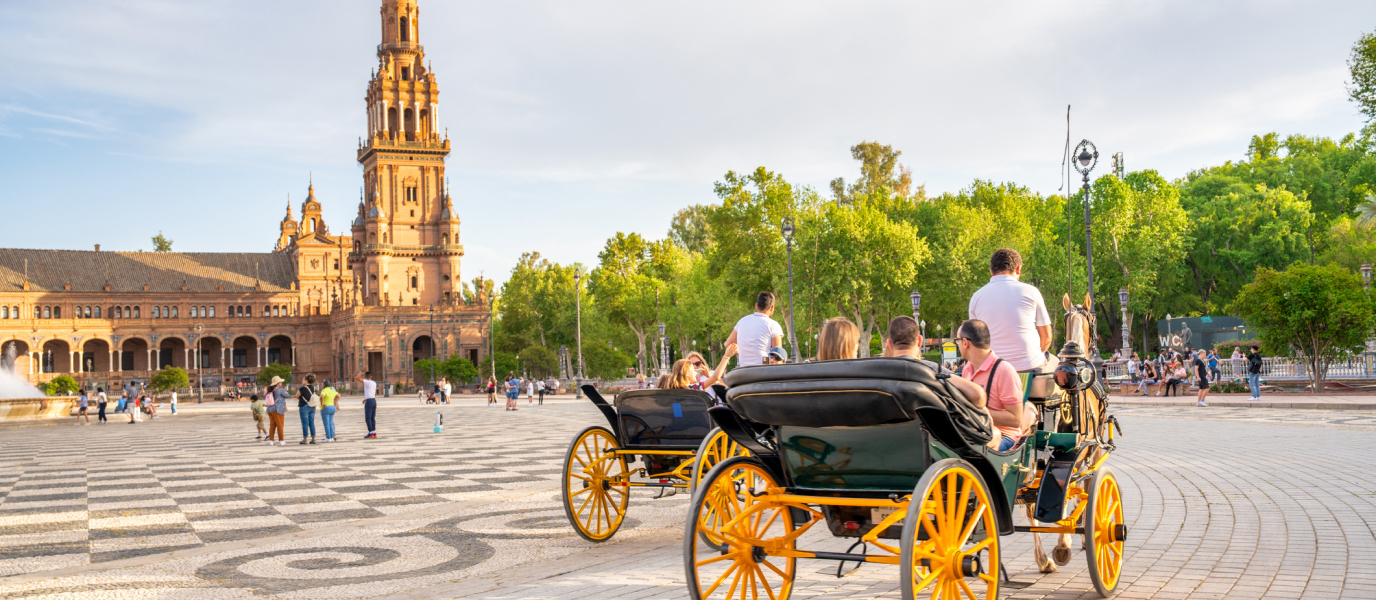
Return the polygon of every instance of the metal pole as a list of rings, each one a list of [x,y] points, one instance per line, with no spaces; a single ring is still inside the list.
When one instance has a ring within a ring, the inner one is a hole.
[[[430,382],[432,385],[432,390],[435,385],[434,361],[436,357],[435,347],[434,324],[434,304],[430,308],[430,333],[431,355],[429,359],[430,365]]]
[[[583,356],[581,350],[581,291],[580,287],[581,275],[576,269],[574,277],[575,281],[576,315],[576,334],[577,356],[577,374],[575,378],[575,394],[576,398],[582,398],[581,387],[581,382],[584,376]]]
[[[792,252],[792,237],[787,238],[787,267],[789,290],[789,333],[793,362],[796,363],[800,362],[799,351],[796,337],[794,315],[794,309],[793,276],[791,260]]]
[[[1086,239],[1086,249],[1087,271],[1088,288],[1087,292],[1091,298],[1094,293],[1094,281],[1092,251],[1092,233],[1090,199],[1090,188],[1088,180],[1088,174],[1086,173],[1083,179],[1084,203],[1084,219]]]

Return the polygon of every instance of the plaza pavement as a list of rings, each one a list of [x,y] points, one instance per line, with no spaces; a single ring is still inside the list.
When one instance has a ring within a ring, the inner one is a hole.
[[[651,492],[637,492],[621,532],[609,543],[591,544],[571,533],[558,499],[558,476],[565,446],[576,431],[602,419],[586,401],[561,398],[513,413],[483,406],[483,399],[461,398],[452,406],[419,405],[414,398],[383,399],[379,414],[381,440],[365,440],[357,398],[345,401],[337,444],[297,445],[295,415],[287,415],[288,447],[269,447],[257,442],[243,403],[183,404],[180,415],[134,425],[6,425],[0,432],[0,600],[137,598],[199,599],[684,598],[680,538],[687,500],[683,495],[653,500]],[[1125,433],[1109,463],[1120,478],[1131,528],[1121,598],[1376,598],[1376,470],[1367,456],[1376,445],[1376,412],[1116,405]],[[1027,533],[1000,538],[1013,584],[1001,598],[1095,598],[1081,550],[1057,574],[1036,573]],[[896,567],[864,566],[837,579],[835,562],[801,561],[795,598],[898,598]],[[848,544],[815,530],[803,539],[804,546],[843,551]],[[446,432],[430,432],[436,409],[446,416]]]

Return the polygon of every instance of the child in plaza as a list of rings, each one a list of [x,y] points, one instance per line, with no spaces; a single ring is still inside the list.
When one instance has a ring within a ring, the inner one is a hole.
[[[251,398],[250,409],[256,424],[257,434],[256,440],[261,440],[267,438],[267,429],[265,423],[267,419],[265,407],[263,403],[255,393]]]

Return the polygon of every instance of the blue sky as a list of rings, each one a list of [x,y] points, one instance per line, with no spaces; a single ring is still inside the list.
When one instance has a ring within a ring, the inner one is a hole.
[[[1251,135],[1271,131],[1336,137],[1361,128],[1362,120],[1344,94],[1347,52],[1361,32],[1376,30],[1376,3],[1368,1],[942,2],[486,2],[421,0],[421,38],[442,89],[439,127],[448,128],[454,149],[447,164],[466,243],[465,279],[484,273],[501,281],[523,251],[536,250],[555,261],[593,263],[604,241],[619,230],[663,237],[672,213],[688,204],[713,202],[712,185],[724,172],[763,166],[821,190],[835,176],[856,177],[848,146],[866,139],[892,144],[930,193],[959,190],[976,178],[1016,182],[1047,194],[1058,190],[1066,105],[1071,103],[1073,139],[1091,138],[1104,154],[1124,151],[1129,169],[1155,168],[1172,179],[1199,167],[1242,157]],[[182,2],[167,0],[0,2],[0,205],[6,214],[3,243],[9,247],[151,249],[148,238],[162,230],[180,251],[269,251],[289,193],[297,208],[312,175],[332,231],[345,231],[356,207],[362,171],[353,158],[365,125],[363,97],[379,39],[378,0]]]

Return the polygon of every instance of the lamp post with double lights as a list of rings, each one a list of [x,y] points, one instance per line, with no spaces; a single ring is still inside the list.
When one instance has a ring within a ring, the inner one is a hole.
[[[789,302],[790,302],[788,319],[789,331],[789,342],[791,346],[791,353],[793,362],[800,362],[798,346],[796,338],[794,322],[793,275],[791,262],[794,227],[792,218],[786,217],[782,219],[781,230],[787,249],[787,270],[789,290]]]
[[[1130,333],[1130,328],[1127,315],[1127,310],[1129,294],[1126,288],[1121,288],[1118,292],[1122,314],[1122,341],[1123,359],[1126,360],[1131,356]]]
[[[430,368],[430,382],[433,389],[437,387],[434,368],[436,356],[435,347],[434,324],[435,309],[433,304],[429,307],[430,319],[430,340],[429,340],[431,355],[429,358]]]
[[[1087,292],[1092,299],[1095,290],[1094,283],[1092,251],[1092,224],[1091,217],[1089,175],[1097,164],[1098,154],[1097,149],[1093,143],[1085,139],[1076,146],[1075,158],[1076,164],[1075,168],[1083,177],[1082,189],[1084,196],[1084,219],[1086,244]],[[1087,348],[1086,352],[1091,358],[1097,369],[1102,369],[1102,358],[1099,356],[1095,336],[1091,335],[1089,340],[1093,350]]]

